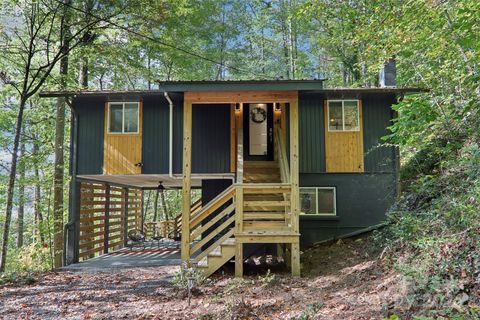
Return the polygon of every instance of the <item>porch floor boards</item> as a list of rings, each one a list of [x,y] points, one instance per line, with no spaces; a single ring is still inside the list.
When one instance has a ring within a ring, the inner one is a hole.
[[[170,246],[161,246],[159,247],[151,245],[153,246],[148,246],[144,249],[140,248],[135,248],[131,249],[127,248],[123,248],[116,251],[66,266],[62,268],[63,270],[74,271],[104,271],[109,269],[128,268],[141,268],[174,265],[181,265],[180,253],[180,249],[178,245]]]

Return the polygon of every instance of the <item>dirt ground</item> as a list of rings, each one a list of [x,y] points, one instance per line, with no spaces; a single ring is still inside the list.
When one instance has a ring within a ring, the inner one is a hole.
[[[217,275],[196,290],[189,306],[186,291],[175,287],[171,280],[178,267],[162,267],[138,269],[123,269],[107,272],[50,272],[38,276],[37,282],[31,285],[5,285],[0,288],[0,318],[5,319],[283,319],[383,319],[393,313],[400,314],[405,294],[405,286],[400,275],[391,272],[378,260],[379,252],[373,248],[368,237],[322,245],[302,252],[302,278],[293,279],[287,273],[247,276],[243,279],[236,279],[230,274]]]

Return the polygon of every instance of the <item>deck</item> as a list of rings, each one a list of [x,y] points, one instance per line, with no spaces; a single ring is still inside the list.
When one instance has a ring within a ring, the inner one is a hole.
[[[69,265],[63,268],[63,270],[77,271],[104,271],[107,269],[130,268],[140,268],[155,267],[181,264],[179,243],[173,241],[171,242],[158,244],[153,242],[147,242],[146,247],[144,248],[124,248],[77,263]]]

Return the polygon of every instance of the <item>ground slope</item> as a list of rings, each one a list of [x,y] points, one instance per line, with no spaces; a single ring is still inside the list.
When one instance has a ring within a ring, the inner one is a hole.
[[[112,318],[167,319],[247,319],[308,319],[382,319],[393,312],[402,313],[396,306],[402,305],[405,291],[401,276],[387,269],[378,259],[380,252],[374,248],[369,237],[322,245],[306,251],[302,255],[304,277],[294,280],[287,274],[264,276],[247,276],[243,280],[235,279],[230,275],[216,275],[209,284],[200,287],[193,297],[189,306],[183,289],[174,288],[170,278],[179,267],[166,267],[135,269],[120,269],[110,272],[91,273],[81,272],[51,272],[38,276],[38,281],[32,285],[7,285],[0,287],[0,318],[62,319],[108,319]]]

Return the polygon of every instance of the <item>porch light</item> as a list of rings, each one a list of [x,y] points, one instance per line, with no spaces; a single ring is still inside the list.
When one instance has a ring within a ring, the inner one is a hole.
[[[277,112],[281,112],[281,107],[280,103],[274,103],[274,111]]]
[[[242,109],[242,103],[236,103],[235,106],[235,111],[236,113],[240,113]]]

